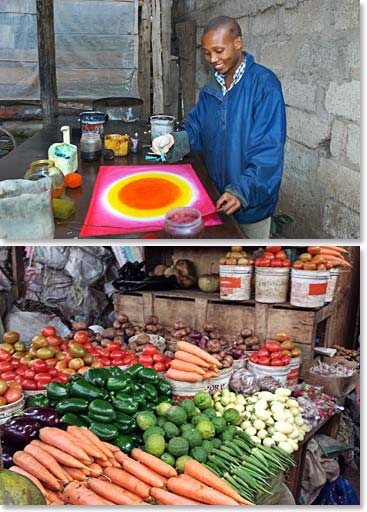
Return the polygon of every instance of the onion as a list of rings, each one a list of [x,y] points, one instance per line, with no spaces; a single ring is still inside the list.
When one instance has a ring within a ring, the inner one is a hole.
[[[199,343],[199,347],[203,349],[205,349],[208,341],[209,341],[209,337],[205,336],[202,336],[200,339]]]

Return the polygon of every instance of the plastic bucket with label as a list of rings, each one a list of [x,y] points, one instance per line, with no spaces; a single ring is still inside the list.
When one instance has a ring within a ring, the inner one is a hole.
[[[287,382],[287,387],[292,389],[293,388],[298,384],[298,381],[300,373],[300,369],[302,360],[301,356],[297,357],[292,357],[290,363],[290,371],[288,375]]]
[[[20,399],[13,403],[5,405],[0,407],[0,424],[4,423],[13,416],[20,415],[24,408],[25,402],[24,396],[23,395]]]
[[[338,267],[330,269],[330,273],[327,288],[325,300],[325,302],[331,302],[334,300],[340,275],[340,269]]]
[[[253,361],[248,361],[248,367],[252,372],[255,376],[261,378],[271,376],[278,380],[283,386],[287,386],[287,380],[291,367],[290,365],[284,366],[266,366],[257,364],[252,362]]]
[[[291,291],[290,304],[294,306],[309,308],[315,308],[322,307],[325,303],[325,298],[330,274],[329,270],[319,270],[321,271],[313,270],[304,270],[292,269],[291,280]]]
[[[220,298],[228,300],[249,300],[251,297],[251,285],[253,270],[253,266],[225,265],[219,265],[220,275]]]
[[[263,303],[283,303],[287,301],[289,281],[290,268],[255,267],[256,276],[255,285],[255,301]]]

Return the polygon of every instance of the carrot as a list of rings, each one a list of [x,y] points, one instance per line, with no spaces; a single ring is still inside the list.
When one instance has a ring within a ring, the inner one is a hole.
[[[218,376],[218,372],[216,371],[207,371],[209,372],[204,372],[206,373],[202,376],[203,380],[207,380],[214,377]]]
[[[323,246],[320,248],[327,248],[333,250],[334,250],[340,253],[347,254],[349,253],[349,251],[342,247],[336,246]]]
[[[129,458],[123,460],[122,464],[124,469],[141,480],[150,485],[156,487],[164,487],[165,482],[163,478],[159,476],[141,463]]]
[[[99,464],[95,463],[91,463],[88,468],[90,472],[96,476],[98,476],[102,474],[103,472],[102,468]]]
[[[39,436],[41,440],[56,447],[69,454],[76,458],[85,464],[88,464],[92,462],[90,458],[82,448],[78,446],[81,442],[76,444],[75,437],[60,429],[52,427],[42,427],[39,432]]]
[[[78,443],[83,442],[83,448],[86,453],[90,456],[95,458],[99,458],[103,460],[107,460],[106,455],[100,450],[96,444],[91,442],[84,434],[80,427],[74,426],[70,426],[67,428],[67,432],[78,439]]]
[[[116,452],[115,453],[115,459],[121,464],[123,464],[123,462],[125,459],[129,459],[129,456],[125,454],[125,453],[120,450]]]
[[[172,368],[168,368],[170,369],[166,372],[166,377],[170,379],[178,381],[193,382],[200,382],[204,379],[203,378],[202,376],[194,372],[188,372],[176,370]]]
[[[97,459],[98,464],[103,468],[109,467],[113,467],[112,459],[110,460],[104,461],[100,459]]]
[[[179,350],[175,352],[175,359],[177,359],[190,363],[197,365],[204,368],[209,368],[209,363],[198,357],[183,350]]]
[[[209,363],[214,365],[218,367],[221,367],[221,363],[211,355],[207,353],[207,352],[193,344],[183,341],[178,341],[177,343],[177,347],[181,350],[185,351],[198,357]]]
[[[111,452],[112,452],[112,454],[117,451],[121,451],[120,450],[117,446],[113,445],[110,443],[103,441],[102,444],[103,446]]]
[[[90,476],[91,474],[91,472],[89,468],[85,468],[84,470],[84,468],[80,470],[85,476]]]
[[[324,257],[328,262],[334,266],[338,266],[338,265],[342,266],[346,266],[351,267],[350,263],[348,262],[344,259],[329,255],[324,255]]]
[[[117,485],[126,489],[142,498],[143,500],[147,500],[150,495],[150,487],[144,482],[127,472],[121,469],[113,468],[106,468],[104,473],[111,481]]]
[[[195,372],[201,375],[204,375],[205,371],[203,368],[197,365],[179,360],[180,359],[173,359],[171,362],[170,368],[172,368],[176,370],[185,371]]]
[[[140,499],[137,501],[132,499],[125,494],[124,489],[116,485],[116,484],[103,481],[96,479],[90,478],[87,483],[89,488],[95,492],[99,495],[110,500],[114,503],[118,505],[129,505],[133,504],[144,503]]]
[[[56,492],[49,490],[48,489],[46,500],[48,505],[64,505],[64,501],[62,500]]]
[[[184,468],[185,474],[190,476],[211,487],[232,498],[242,504],[247,505],[252,505],[252,503],[248,501],[243,498],[230,486],[220,478],[194,459],[189,459],[185,464]]]
[[[171,466],[160,459],[138,448],[134,448],[131,453],[134,459],[144,464],[154,471],[164,476],[164,477],[168,477],[177,476],[177,471]]]
[[[28,453],[21,451],[17,451],[13,456],[13,460],[15,464],[36,477],[42,482],[52,489],[57,491],[62,490],[62,484],[51,474],[47,468],[36,460],[33,456]]]
[[[189,497],[208,505],[238,505],[237,501],[227,496],[216,490],[209,487],[189,476],[185,475],[180,475],[180,477],[173,477],[168,480],[168,488],[173,492],[182,496]]]
[[[100,437],[97,436],[87,428],[85,427],[80,427],[80,429],[87,439],[103,453],[108,458],[113,458],[113,454],[109,447],[105,445],[105,443],[98,438]]]
[[[11,472],[12,471],[24,476],[31,480],[39,489],[44,496],[46,496],[47,492],[45,488],[38,478],[37,478],[33,475],[27,471],[17,466],[12,466],[9,468]]]
[[[71,482],[65,487],[63,495],[64,495],[65,503],[72,505],[100,505],[113,504],[112,502],[101,497],[86,487],[86,485],[78,482]]]
[[[331,249],[327,247],[321,247],[320,250],[320,254],[325,255],[329,255],[334,256],[339,258],[344,259],[343,255],[338,252],[338,251]]]
[[[81,469],[63,466],[63,469],[70,475],[71,479],[71,480],[75,480],[81,482],[86,480],[87,479],[87,475]]]
[[[87,467],[81,462],[74,457],[53,446],[38,440],[32,440],[30,444],[42,448],[55,458],[55,460],[65,466],[82,469]]]
[[[153,487],[150,492],[152,497],[154,497],[158,505],[169,505],[173,506],[178,505],[201,505],[202,503],[172,493],[162,489]]]
[[[36,460],[42,464],[58,479],[65,483],[72,480],[69,475],[50,454],[41,448],[30,444],[24,448],[24,451],[32,455]]]

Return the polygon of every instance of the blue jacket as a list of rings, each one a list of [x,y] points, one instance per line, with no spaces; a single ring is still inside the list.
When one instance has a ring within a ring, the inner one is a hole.
[[[220,193],[229,192],[240,199],[242,207],[234,216],[239,223],[250,223],[260,221],[272,215],[275,209],[278,198],[283,168],[286,127],[285,105],[279,80],[269,69],[255,63],[252,55],[246,53],[246,69],[241,79],[224,97],[213,71],[208,81],[201,91],[198,102],[189,114],[183,131],[175,134],[177,148],[172,148],[172,157],[177,158],[182,151],[202,154],[209,174]]]

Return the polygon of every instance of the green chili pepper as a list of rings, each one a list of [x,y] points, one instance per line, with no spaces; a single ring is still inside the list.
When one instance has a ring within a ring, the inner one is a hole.
[[[92,423],[89,428],[89,429],[103,441],[108,441],[112,440],[117,437],[118,433],[118,430],[116,426],[112,423],[109,424],[96,422],[92,422]]]
[[[63,415],[60,419],[60,421],[64,422],[70,425],[81,427],[89,425],[85,423],[80,416],[73,413],[68,413]]]
[[[158,400],[158,394],[156,389],[153,385],[148,383],[144,383],[141,387],[144,394],[147,399],[147,402],[151,402],[156,404]]]
[[[144,368],[138,373],[137,380],[140,382],[153,384],[157,384],[159,378],[157,372],[151,368]]]
[[[114,421],[114,423],[117,427],[120,433],[127,434],[133,433],[135,431],[136,427],[136,422],[135,418],[124,413],[117,411],[116,412],[116,418]]]
[[[87,411],[89,405],[87,400],[80,398],[76,398],[72,397],[70,398],[66,398],[60,401],[56,404],[55,409],[58,413],[64,414],[69,413],[78,413]]]
[[[112,377],[108,378],[106,386],[109,391],[121,391],[128,394],[132,392],[133,392],[134,388],[133,382],[130,377],[126,375],[123,375],[119,377]]]
[[[89,427],[93,421],[91,420],[87,414],[78,414],[78,417],[82,420],[85,425]]]
[[[100,398],[103,398],[105,395],[105,391],[101,390],[89,383],[84,380],[80,380],[73,383],[71,387],[71,396],[79,398],[83,398],[89,401]]]
[[[30,396],[27,400],[27,406],[28,408],[33,407],[49,407],[50,403],[50,401],[47,396],[46,396],[42,394],[37,394],[39,395]]]
[[[156,387],[158,391],[158,394],[163,395],[171,396],[172,392],[172,389],[170,384],[166,381],[162,379],[158,379],[157,384],[156,382]]]
[[[145,405],[144,405],[142,410],[150,411],[155,412],[156,408],[156,404],[151,402],[146,402]]]
[[[110,423],[116,419],[116,414],[114,409],[110,403],[105,400],[95,399],[89,404],[88,411],[88,416],[94,421],[104,423]]]
[[[144,368],[144,366],[140,364],[136,364],[134,365],[133,365],[124,372],[126,374],[132,378],[133,379],[137,379],[140,373]]]
[[[135,396],[128,396],[121,392],[120,391],[112,401],[113,406],[116,410],[127,414],[132,415],[136,413],[138,409],[139,403]]]
[[[86,382],[87,382],[98,388],[101,388],[105,387],[107,381],[110,375],[109,371],[105,368],[91,368],[84,374],[84,378]]]
[[[51,382],[47,387],[47,398],[50,400],[58,400],[69,397],[70,395],[70,387],[69,385],[57,382]]]
[[[129,455],[134,447],[134,442],[131,436],[120,434],[114,439],[113,444],[119,447],[121,451]]]

